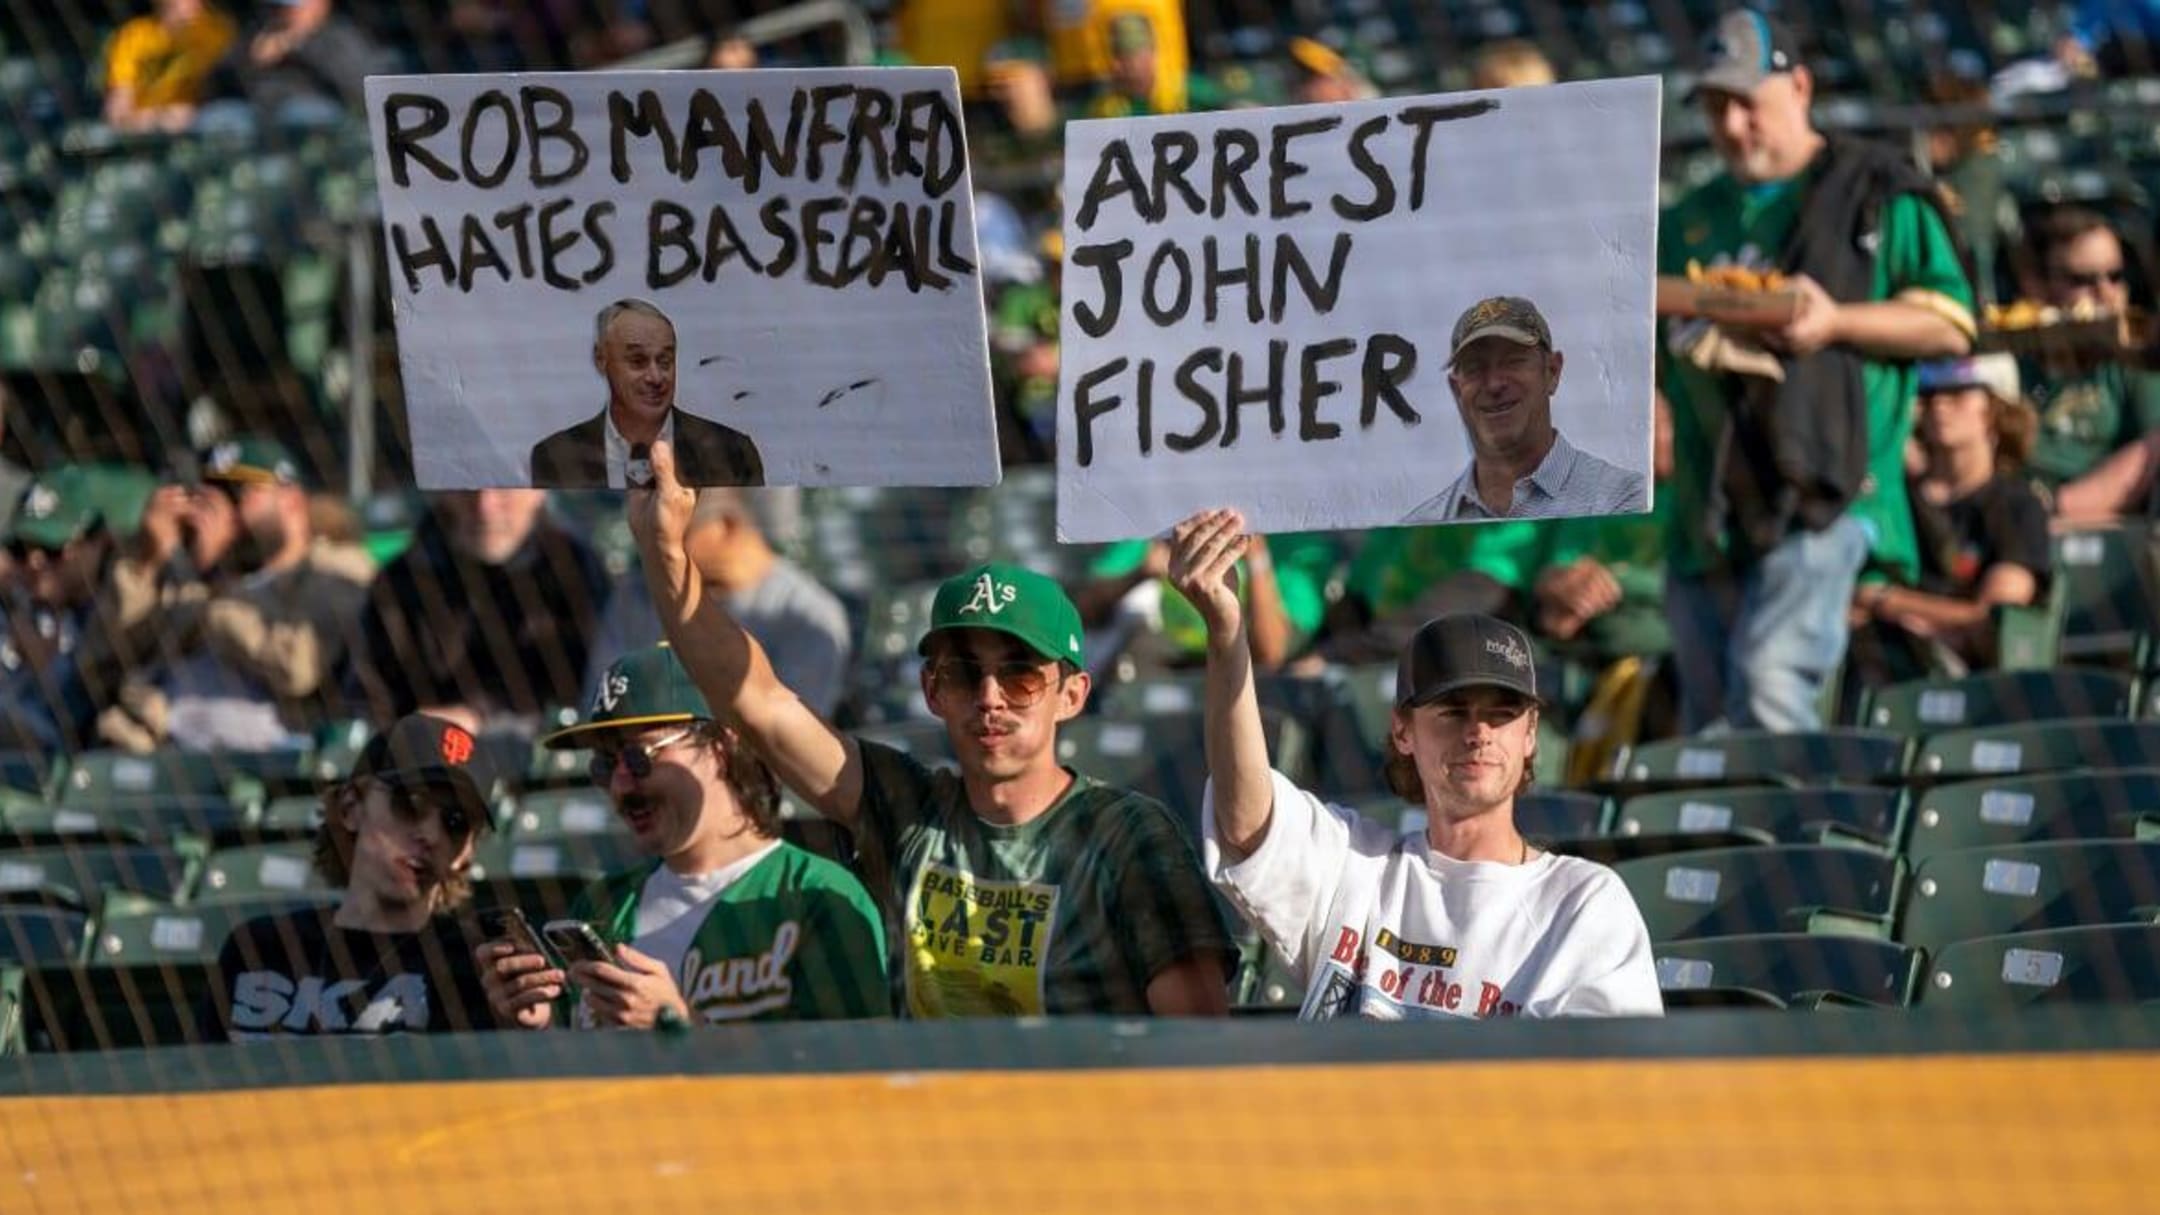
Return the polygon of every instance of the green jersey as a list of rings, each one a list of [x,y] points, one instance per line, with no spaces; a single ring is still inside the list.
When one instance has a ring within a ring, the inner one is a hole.
[[[842,866],[784,841],[714,896],[700,913],[703,917],[674,971],[694,1023],[716,1024],[752,1020],[850,1019],[890,1015],[883,918],[862,884]],[[595,925],[610,944],[637,943],[640,902],[661,863],[657,860],[604,878],[577,897],[570,915]],[[575,1024],[590,1024],[579,1007]]]
[[[1326,585],[1339,561],[1339,549],[1333,537],[1322,533],[1286,533],[1263,538],[1274,568],[1274,574],[1283,609],[1293,631],[1293,642],[1302,641],[1318,627],[1326,611]],[[1206,626],[1198,611],[1166,579],[1159,579],[1162,591],[1161,623],[1163,635],[1180,654],[1190,657],[1204,657],[1206,646]],[[1117,578],[1136,570],[1145,559],[1151,541],[1134,539],[1113,543],[1093,560],[1088,573],[1097,578]],[[1249,582],[1241,585],[1241,598],[1249,589]]]
[[[2065,375],[2051,373],[2043,360],[2023,359],[2020,370],[2027,397],[2039,414],[2039,430],[2028,467],[2034,475],[2053,486],[2083,476],[2115,451],[2160,425],[2160,377],[2112,363]]]
[[[1788,241],[1805,195],[1805,177],[1748,187],[1723,174],[1682,199],[1661,218],[1659,229],[1659,274],[1683,275],[1690,259],[1706,265],[1737,264],[1759,269],[1772,267]],[[1661,384],[1674,412],[1675,474],[1658,492],[1672,495],[1669,558],[1675,573],[1699,574],[1711,566],[1716,555],[1700,523],[1709,514],[1716,447],[1728,409],[1722,375],[1696,367],[1681,354],[1697,323],[1665,322],[1660,364]],[[1902,469],[1905,442],[1910,435],[1917,381],[1915,362],[1868,359],[1861,373],[1869,420],[1868,474],[1849,511],[1868,530],[1874,563],[1908,582],[1918,575],[1918,549]],[[1896,196],[1882,208],[1870,300],[1905,300],[1935,310],[1970,334],[1974,332],[1972,290],[1948,230],[1933,206],[1910,194]]]
[[[1538,571],[1543,532],[1535,521],[1513,520],[1468,525],[1380,529],[1369,532],[1347,575],[1347,589],[1367,604],[1378,617],[1412,605],[1426,589],[1447,576],[1467,572],[1482,573],[1503,586],[1520,591],[1531,587]]]
[[[920,1018],[1057,1014],[1145,1015],[1147,986],[1163,969],[1196,955],[1213,955],[1228,970],[1236,951],[1192,844],[1166,808],[1153,800],[1076,775],[1057,803],[1029,822],[1008,826],[986,823],[973,812],[958,774],[931,769],[893,748],[860,740],[865,782],[856,839],[872,872],[886,874],[898,906],[908,1015]]]

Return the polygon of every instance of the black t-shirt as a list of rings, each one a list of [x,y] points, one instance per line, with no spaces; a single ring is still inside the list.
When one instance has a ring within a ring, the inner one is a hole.
[[[2032,572],[2044,592],[2052,563],[2046,508],[2031,486],[2020,477],[1999,475],[1971,493],[1943,505],[1930,504],[1915,484],[1910,495],[1923,555],[1919,589],[1938,595],[1966,598],[1973,594],[1987,569],[1998,564],[2016,565]]]
[[[220,1015],[231,1039],[244,1040],[283,1035],[377,1035],[390,1033],[483,1030],[496,1027],[471,955],[472,942],[456,920],[443,916],[416,933],[382,934],[339,928],[332,922],[333,908],[270,915],[244,923],[233,932],[220,954]]]

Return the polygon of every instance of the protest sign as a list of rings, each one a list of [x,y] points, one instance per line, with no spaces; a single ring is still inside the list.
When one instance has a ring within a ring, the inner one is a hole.
[[[372,77],[366,89],[416,477],[421,488],[621,485],[642,438],[665,423],[687,481],[705,484],[994,484],[998,468],[969,173],[954,76],[948,68]]]
[[[1198,508],[1237,506],[1258,532],[1480,519],[1640,512],[1649,508],[1660,82],[1641,78],[1517,90],[1068,125],[1064,177],[1065,249],[1058,433],[1060,539],[1083,542],[1155,535]],[[1516,482],[1510,506],[1485,511],[1471,457],[1504,472],[1527,449],[1551,456]],[[1459,338],[1465,361],[1450,373]]]

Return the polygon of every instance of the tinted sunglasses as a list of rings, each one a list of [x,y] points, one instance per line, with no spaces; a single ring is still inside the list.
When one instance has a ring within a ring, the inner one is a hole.
[[[986,677],[994,679],[1004,699],[1015,707],[1024,707],[1040,699],[1051,685],[1053,674],[1041,661],[1011,660],[988,664],[971,657],[946,657],[933,662],[929,668],[933,686],[942,695],[958,696],[974,693]]]
[[[2058,271],[2055,276],[2064,283],[2074,287],[2089,289],[2096,288],[2106,285],[2119,285],[2127,280],[2127,272],[2124,268],[2118,267],[2110,270],[2080,273]]]
[[[692,726],[673,733],[649,743],[637,743],[618,748],[593,748],[588,770],[594,785],[605,786],[611,782],[618,765],[626,766],[634,779],[643,780],[652,773],[657,753],[686,741],[698,733],[698,727]]]
[[[451,790],[429,787],[414,789],[391,787],[389,802],[394,813],[405,823],[423,822],[430,813],[438,815],[446,836],[461,844],[475,834],[478,825],[472,812],[463,799]]]

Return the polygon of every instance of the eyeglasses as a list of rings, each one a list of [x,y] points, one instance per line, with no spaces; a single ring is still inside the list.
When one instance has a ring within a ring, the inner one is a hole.
[[[990,664],[971,657],[950,657],[937,660],[929,668],[934,689],[942,695],[957,696],[971,694],[979,688],[986,677],[994,678],[1003,697],[1012,707],[1021,708],[1036,702],[1046,693],[1052,682],[1052,674],[1041,661],[1011,660]]]
[[[2065,270],[2056,270],[2056,277],[2065,284],[2075,288],[2095,289],[2105,285],[2120,285],[2127,280],[2127,272],[2122,266],[2110,269],[2088,272],[2073,272]]]
[[[618,749],[594,748],[589,766],[590,778],[595,785],[604,786],[611,782],[618,764],[626,766],[634,779],[642,780],[650,775],[654,766],[654,758],[659,752],[693,738],[698,732],[698,727],[691,726],[649,743],[635,743]]]

